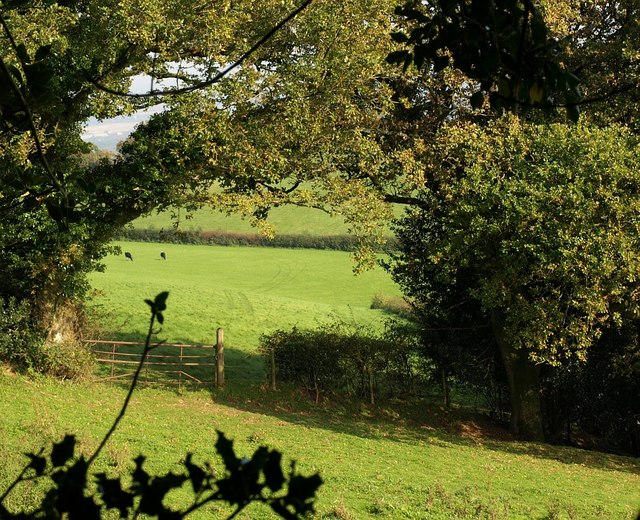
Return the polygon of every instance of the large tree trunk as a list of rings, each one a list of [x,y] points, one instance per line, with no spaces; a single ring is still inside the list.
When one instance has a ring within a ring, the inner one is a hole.
[[[510,429],[512,433],[523,439],[538,441],[544,441],[544,434],[541,401],[539,387],[539,369],[529,358],[527,352],[522,349],[517,349],[505,338],[505,319],[504,312],[495,309],[491,314],[492,325],[496,341],[499,348],[507,376],[510,392],[510,402],[511,414]]]

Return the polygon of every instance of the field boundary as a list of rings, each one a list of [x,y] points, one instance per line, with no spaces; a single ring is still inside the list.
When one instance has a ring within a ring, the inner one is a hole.
[[[258,233],[236,232],[231,232],[220,230],[186,231],[146,229],[124,229],[117,235],[116,240],[161,243],[168,243],[202,245],[245,246],[298,249],[309,249],[343,251],[351,252],[357,249],[359,244],[358,239],[351,235],[317,235],[295,234],[277,234],[271,238]],[[397,249],[397,244],[393,236],[388,236],[386,245],[379,247],[377,252],[386,252]]]
[[[224,386],[224,346],[222,329],[219,328],[216,345],[202,344],[164,343],[153,349],[146,355],[139,382],[145,384],[176,385],[180,387],[188,385],[206,385],[218,387]],[[95,356],[96,361],[107,369],[107,374],[96,377],[96,381],[114,381],[132,379],[146,343],[138,342],[88,339],[84,342]]]

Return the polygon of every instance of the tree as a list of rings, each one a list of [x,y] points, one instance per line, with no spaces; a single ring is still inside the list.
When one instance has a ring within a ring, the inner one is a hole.
[[[81,140],[82,126],[91,115],[100,118],[123,114],[158,102],[162,95],[172,96],[210,85],[220,80],[310,3],[270,5],[259,22],[250,20],[248,2],[202,7],[186,1],[168,3],[152,0],[144,3],[107,1],[69,2],[4,1],[0,5],[1,36],[0,41],[0,115],[0,144],[3,166],[0,176],[0,260],[6,275],[0,283],[0,300],[5,303],[12,299],[28,302],[32,309],[32,327],[45,334],[54,331],[58,309],[84,296],[86,273],[99,267],[98,261],[108,252],[108,243],[121,226],[156,207],[169,204],[183,191],[207,189],[206,181],[199,185],[197,174],[188,175],[189,149],[186,139],[178,155],[164,158],[172,167],[157,169],[144,167],[143,154],[153,155],[154,146],[129,143],[127,150],[137,149],[137,154],[127,152],[113,160],[89,162],[83,157],[91,148]],[[151,75],[150,94],[130,95],[128,90],[133,77],[142,73]],[[179,82],[181,88],[167,87],[158,90],[159,81]]]
[[[483,128],[477,125],[453,126],[443,129],[433,144],[432,182],[421,193],[422,206],[410,212],[401,223],[401,252],[393,269],[399,282],[422,309],[432,307],[432,312],[456,312],[450,304],[475,305],[476,319],[467,325],[481,326],[490,323],[496,348],[500,351],[506,372],[511,396],[511,428],[514,433],[533,439],[543,439],[543,425],[538,387],[539,368],[543,364],[560,364],[572,359],[583,360],[605,326],[621,323],[638,313],[638,248],[640,179],[636,167],[638,156],[637,139],[621,127],[602,129],[584,126],[526,124],[511,116]],[[445,294],[432,288],[445,287]]]
[[[406,70],[412,62],[420,70],[426,63],[436,71],[442,70],[450,65],[461,71],[478,86],[470,98],[471,105],[479,109],[487,96],[493,109],[514,109],[523,104],[552,107],[557,105],[556,96],[561,95],[570,117],[576,121],[579,116],[578,103],[581,97],[579,78],[567,70],[558,60],[560,42],[548,33],[547,24],[542,13],[531,0],[494,0],[479,2],[465,0],[425,2],[410,0],[396,9],[396,13],[411,23],[406,31],[400,30],[392,34],[393,40],[411,48],[394,51],[387,58],[388,62],[402,64]]]
[[[407,24],[391,35],[403,47],[388,54],[387,61],[404,65],[405,70],[411,65],[436,71],[451,67],[464,73],[471,83],[470,103],[478,109],[488,100],[493,109],[521,112],[534,108],[541,109],[548,115],[558,108],[565,108],[570,119],[577,121],[581,108],[596,105],[595,112],[629,122],[629,114],[636,114],[633,102],[637,105],[640,63],[638,49],[640,3],[635,0],[619,2],[596,1],[492,0],[477,2],[471,0],[422,2],[418,0],[409,0],[395,11]],[[604,105],[610,102],[620,105],[616,111]]]

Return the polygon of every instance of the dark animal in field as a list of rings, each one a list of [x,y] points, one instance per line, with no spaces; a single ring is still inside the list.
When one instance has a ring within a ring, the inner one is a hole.
[[[163,260],[166,260],[166,253],[163,251],[162,252],[161,250],[160,255]]]
[[[127,251],[125,252],[124,253],[125,257],[130,260],[133,261],[133,258],[131,253]]]

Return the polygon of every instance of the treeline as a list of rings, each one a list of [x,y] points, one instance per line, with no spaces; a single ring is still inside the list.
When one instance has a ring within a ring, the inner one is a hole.
[[[279,234],[272,238],[257,233],[237,232],[232,232],[221,230],[193,231],[185,231],[145,229],[128,228],[119,232],[116,239],[131,241],[204,245],[245,246],[302,249],[310,249],[344,251],[352,252],[358,248],[357,238],[351,235],[318,235],[296,234]],[[385,248],[379,248],[379,252],[393,250],[397,244],[393,238],[389,237]]]

